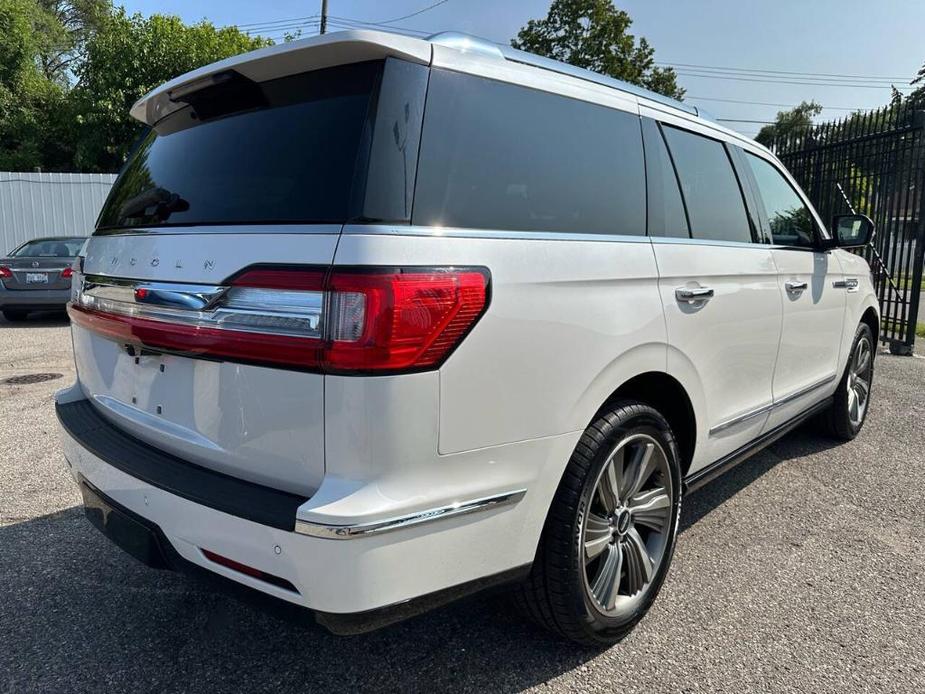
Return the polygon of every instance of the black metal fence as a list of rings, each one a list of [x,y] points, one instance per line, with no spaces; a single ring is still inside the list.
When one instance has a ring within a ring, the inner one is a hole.
[[[853,114],[842,120],[814,126],[774,142],[772,148],[810,197],[823,219],[827,221],[837,214],[863,213],[875,222],[875,234],[870,246],[862,252],[872,267],[882,313],[881,340],[888,343],[893,353],[910,353],[915,340],[922,280],[923,252],[925,248],[925,112],[923,103],[907,103],[883,108],[873,112]]]

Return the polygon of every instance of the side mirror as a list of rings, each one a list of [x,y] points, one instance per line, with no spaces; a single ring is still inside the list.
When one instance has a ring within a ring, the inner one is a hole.
[[[853,248],[866,246],[870,242],[874,229],[874,225],[871,219],[865,215],[856,214],[854,215],[838,215],[833,218],[833,237],[830,243],[832,247]]]

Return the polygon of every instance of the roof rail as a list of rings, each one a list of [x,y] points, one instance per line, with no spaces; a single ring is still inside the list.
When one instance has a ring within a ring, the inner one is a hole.
[[[709,120],[714,120],[699,108],[647,89],[582,68],[500,44],[461,32],[449,31],[435,34],[426,39],[432,43],[464,51],[477,52],[493,57],[532,66],[599,84],[667,105]]]
[[[500,49],[499,45],[481,38],[460,32],[452,31],[442,32],[429,36],[427,40],[432,43],[467,52],[476,52],[488,55],[492,57],[503,59],[504,55]]]

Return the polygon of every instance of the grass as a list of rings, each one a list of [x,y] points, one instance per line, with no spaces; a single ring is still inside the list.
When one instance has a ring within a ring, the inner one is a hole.
[[[909,289],[912,283],[912,278],[905,275],[901,275],[896,278],[895,282],[897,287],[902,290],[906,290]],[[923,278],[920,283],[920,288],[922,292],[925,292],[925,278]]]
[[[882,327],[884,331],[889,330],[898,331],[904,334],[903,326],[899,321],[895,321],[885,318]],[[917,322],[915,333],[917,337],[925,338],[925,323]]]

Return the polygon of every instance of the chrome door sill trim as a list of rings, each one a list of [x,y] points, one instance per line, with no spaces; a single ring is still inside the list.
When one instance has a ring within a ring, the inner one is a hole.
[[[802,388],[776,401],[721,423],[710,429],[709,435],[712,436],[726,429],[734,426],[753,418],[789,404],[794,401],[832,382],[837,378],[837,374],[833,374]]]
[[[723,422],[710,429],[709,434],[711,436],[744,422],[771,411],[776,406],[773,402]]]
[[[526,489],[521,489],[444,506],[379,521],[346,525],[328,525],[300,519],[296,520],[295,533],[321,538],[341,540],[357,538],[401,529],[407,527],[451,517],[482,511],[501,506],[514,504],[520,501],[526,493]]]
[[[808,394],[817,389],[828,384],[837,379],[837,374],[833,374],[827,377],[800,389],[782,398],[774,403],[775,408],[786,405]]]

